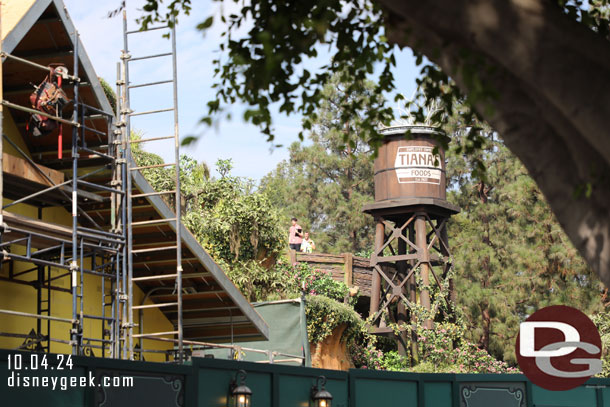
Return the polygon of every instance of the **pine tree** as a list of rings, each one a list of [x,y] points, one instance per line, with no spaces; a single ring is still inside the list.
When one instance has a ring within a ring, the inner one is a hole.
[[[368,145],[352,134],[359,131],[360,112],[353,112],[347,121],[343,120],[338,101],[345,98],[353,98],[361,101],[362,110],[366,109],[368,101],[375,97],[370,91],[371,86],[365,83],[358,94],[347,94],[343,91],[344,86],[336,76],[331,84],[324,89],[324,101],[314,116],[312,127],[308,135],[308,143],[293,143],[290,147],[290,159],[279,164],[276,170],[263,179],[262,184],[278,207],[282,209],[286,225],[291,217],[297,217],[301,225],[312,234],[318,251],[331,253],[350,252],[359,252],[371,248],[374,231],[373,218],[361,212],[363,205],[374,200],[373,191],[373,163]],[[348,135],[352,141],[347,143]]]
[[[465,129],[453,133],[453,147],[448,154],[448,168],[451,187],[449,199],[461,206],[462,212],[453,218],[450,228],[452,252],[455,261],[458,302],[462,309],[471,340],[500,359],[515,363],[514,352],[519,323],[534,311],[545,306],[556,304],[573,306],[588,314],[601,308],[599,279],[578,254],[560,227],[542,194],[517,158],[489,131],[479,157],[487,166],[486,177],[473,177],[472,161],[457,151],[465,149]]]

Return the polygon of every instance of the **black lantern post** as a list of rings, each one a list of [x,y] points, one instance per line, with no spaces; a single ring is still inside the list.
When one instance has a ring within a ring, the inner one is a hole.
[[[245,385],[245,381],[247,374],[245,370],[239,370],[230,384],[231,402],[230,407],[251,407],[251,403],[252,391],[249,387]]]
[[[316,381],[316,385],[312,387],[311,392],[311,398],[313,402],[313,407],[332,407],[332,399],[333,397],[331,393],[325,389],[326,380],[326,376],[319,376]]]

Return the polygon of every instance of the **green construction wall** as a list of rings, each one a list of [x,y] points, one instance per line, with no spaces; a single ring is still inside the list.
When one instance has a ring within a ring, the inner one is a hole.
[[[308,407],[311,388],[319,375],[327,376],[326,389],[334,395],[332,407],[514,407],[610,407],[610,379],[591,379],[584,385],[570,391],[560,392],[547,391],[531,384],[523,375],[489,374],[419,374],[352,369],[348,372],[225,360],[197,358],[185,365],[148,362],[135,362],[96,358],[73,357],[74,368],[61,371],[51,369],[58,357],[47,353],[48,370],[26,370],[31,353],[20,353],[24,362],[21,372],[8,370],[8,356],[17,353],[0,349],[0,406],[56,406],[125,407],[142,406],[227,407],[229,402],[229,383],[239,369],[247,371],[246,385],[253,391],[252,407]],[[15,373],[25,376],[104,376],[113,377],[134,376],[134,387],[113,389],[104,391],[98,388],[70,389],[65,391],[40,388],[8,388],[8,378]]]

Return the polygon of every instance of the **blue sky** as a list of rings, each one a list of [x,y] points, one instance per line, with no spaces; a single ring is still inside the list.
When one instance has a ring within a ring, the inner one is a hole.
[[[219,4],[206,0],[197,0],[189,17],[182,16],[177,27],[179,114],[181,137],[192,134],[203,134],[196,145],[182,148],[182,152],[206,162],[212,168],[218,159],[232,158],[234,165],[233,174],[253,178],[258,180],[275,168],[278,163],[288,157],[287,147],[298,139],[301,123],[300,115],[274,114],[275,144],[283,144],[281,148],[273,148],[255,126],[244,122],[241,115],[245,107],[238,105],[232,107],[233,117],[232,121],[222,120],[214,129],[198,125],[200,119],[207,110],[206,103],[213,98],[214,93],[210,86],[214,83],[212,60],[218,58],[218,46],[221,41],[222,26],[216,23],[204,36],[194,28],[210,15],[219,12]],[[123,44],[122,31],[122,17],[106,18],[107,12],[118,7],[121,0],[86,1],[78,0],[64,0],[66,7],[80,34],[81,39],[97,73],[114,86],[117,64]],[[171,59],[159,58],[143,62],[135,62],[130,65],[130,79],[133,84],[171,79]],[[172,99],[171,85],[160,86],[133,90],[131,108],[137,111],[169,107]],[[163,31],[154,31],[130,36],[129,50],[133,57],[165,52],[171,49],[170,41],[162,37]],[[409,97],[413,92],[418,71],[410,49],[398,52],[396,74],[398,90]],[[132,129],[137,129],[145,133],[145,137],[172,135],[172,113],[162,113],[157,115],[132,118]],[[142,13],[138,10],[144,2],[139,0],[127,1],[129,29],[137,29],[134,19]],[[173,148],[170,143],[154,142],[147,149],[172,161]],[[310,64],[324,64],[328,53],[320,50],[321,57]],[[227,7],[236,7],[232,1],[226,1],[225,13],[229,14]]]

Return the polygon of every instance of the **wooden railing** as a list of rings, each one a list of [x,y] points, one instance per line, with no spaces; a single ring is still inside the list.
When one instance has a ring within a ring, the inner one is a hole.
[[[337,281],[343,281],[349,288],[358,287],[360,295],[369,297],[370,295],[372,269],[368,258],[355,256],[350,253],[344,253],[339,255],[319,253],[302,253],[291,250],[289,255],[292,263],[299,262],[304,262],[310,264],[313,268],[331,272],[333,279]]]

